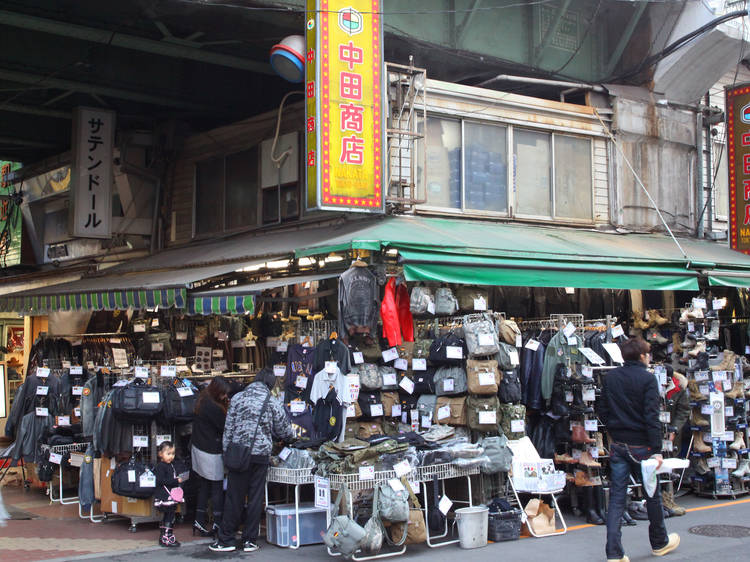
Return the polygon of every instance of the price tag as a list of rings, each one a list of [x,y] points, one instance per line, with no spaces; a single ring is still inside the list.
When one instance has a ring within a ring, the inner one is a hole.
[[[403,377],[399,383],[399,387],[400,387],[409,394],[411,395],[414,391],[414,383],[411,379],[407,377]]]
[[[511,420],[511,432],[516,433],[520,433],[525,431],[525,420]]]
[[[352,418],[356,417],[356,410],[354,404],[349,404],[347,407],[346,413],[346,417],[348,418]]]
[[[398,370],[402,370],[403,371],[408,370],[408,364],[407,360],[403,358],[400,358],[395,360],[394,364],[394,368]]]
[[[49,457],[49,461],[50,463],[60,465],[62,461],[62,455],[58,453],[50,453]]]
[[[492,346],[494,343],[494,338],[492,334],[484,333],[478,334],[478,344],[481,346]]]
[[[383,375],[383,382],[384,386],[396,386],[397,384],[397,378],[396,373],[388,372]]]
[[[403,460],[393,465],[393,468],[398,478],[401,478],[412,472],[412,468],[408,461]]]
[[[655,369],[655,375],[657,378],[658,383],[662,386],[667,386],[667,375],[666,371],[663,366],[660,366]]]
[[[61,364],[63,369],[70,369],[71,365],[71,362],[66,360],[67,361],[62,361]]]
[[[156,479],[154,474],[148,471],[139,476],[139,483],[140,487],[145,488],[150,488],[156,486]]]
[[[703,404],[701,407],[701,414],[706,415],[712,415],[713,413],[713,406],[709,404]]]
[[[589,366],[582,366],[582,376],[586,377],[587,378],[593,378],[593,368]]]
[[[77,366],[71,366],[69,371],[71,375],[82,375],[83,373],[83,367],[79,365]]]
[[[406,490],[400,480],[396,479],[389,479],[388,482],[389,486],[394,490],[392,491],[399,492],[404,491]]]
[[[713,310],[718,310],[723,309],[726,304],[726,300],[724,299],[713,299],[712,302],[712,306]]]
[[[286,447],[285,446],[279,454],[279,458],[283,459],[281,460],[286,460],[290,455],[292,451],[290,448]]]
[[[671,452],[673,449],[673,442],[667,439],[666,440],[662,440],[662,451]]]
[[[694,322],[690,321],[687,324],[687,328],[688,332],[694,332],[695,330]]]
[[[96,367],[95,366],[93,361],[87,361],[86,364],[86,368],[90,370],[92,370]]]
[[[462,347],[458,346],[446,346],[446,357],[449,359],[463,359],[463,351]]]
[[[487,303],[484,297],[480,296],[481,297],[475,298],[473,299],[474,305],[474,310],[477,311],[483,311],[487,310]]]
[[[710,389],[708,385],[699,385],[699,393],[704,395],[708,396],[710,392]]]
[[[575,460],[579,460],[582,456],[582,450],[576,449],[572,449],[571,451],[571,455]]]
[[[358,470],[358,476],[360,481],[369,480],[374,480],[375,476],[375,470],[374,466],[360,466]]]
[[[572,336],[575,332],[575,326],[571,323],[570,322],[564,327],[563,331],[563,335],[564,334],[566,338]]]
[[[176,366],[172,365],[164,365],[160,367],[160,373],[162,377],[175,377],[176,375]]]
[[[731,390],[732,386],[732,385],[731,381],[727,380],[723,380],[725,381],[722,381],[723,386],[723,390],[726,392]]]
[[[330,506],[330,480],[319,476],[315,476],[315,507],[328,510]]]
[[[419,420],[419,414],[418,410],[414,409],[413,409],[411,410],[410,411],[410,421],[413,422],[418,422]]]
[[[110,338],[109,341],[109,343],[114,344],[121,344],[121,338]]]
[[[397,348],[393,347],[386,350],[382,351],[382,357],[384,362],[386,363],[397,360],[399,357]]]
[[[157,447],[163,442],[168,441],[172,442],[172,438],[170,434],[157,434],[156,437],[156,445]]]
[[[274,365],[273,369],[275,377],[281,377],[285,376],[286,370],[286,366],[284,365]]]
[[[417,371],[427,371],[427,360],[424,358],[412,358],[412,370]]]
[[[175,337],[177,341],[186,341],[187,339],[188,333],[184,331],[180,331],[176,332]]]
[[[142,392],[143,403],[148,403],[159,404],[160,400],[159,392],[153,391]]]
[[[215,358],[222,358],[224,355],[224,351],[221,349],[212,349],[212,357]]]
[[[129,382],[125,379],[123,379],[115,382],[112,386],[115,387],[122,387],[127,385],[128,383]]]
[[[152,352],[163,352],[164,350],[164,344],[159,342],[154,342],[151,344],[151,348]]]
[[[605,360],[590,348],[586,347],[580,347],[579,349],[589,362],[595,365],[602,365],[606,363]]]
[[[400,404],[394,404],[391,409],[391,416],[393,417],[397,417],[402,415],[402,408]],[[402,422],[406,424],[406,421]]]
[[[478,412],[478,421],[480,425],[489,425],[497,423],[497,412],[493,410],[494,411],[482,411]]]
[[[178,387],[177,390],[179,396],[184,397],[191,396],[193,395],[193,391],[191,388],[185,387]]]
[[[148,436],[137,435],[133,435],[133,447],[147,447],[148,445]]]
[[[670,423],[671,419],[671,413],[667,411],[661,411],[659,415],[660,422],[666,424]]]
[[[719,468],[721,464],[721,458],[717,457],[712,457],[707,459],[707,466],[710,468]]]
[[[358,351],[354,351],[356,352],[353,352],[353,358],[354,364],[363,364],[364,362],[363,353]]]
[[[567,345],[572,346],[577,346],[578,344],[578,340],[576,336],[574,335],[572,336],[568,336],[567,339]]]
[[[408,423],[408,416],[406,411],[403,411],[401,414],[401,423],[406,424]]]
[[[573,402],[574,398],[572,391],[566,391],[565,394],[565,398],[566,402],[571,403]]]
[[[134,470],[128,470],[127,473],[128,478],[128,482],[130,482],[134,483],[136,480],[136,471]]]
[[[447,515],[453,504],[453,503],[448,497],[444,495],[439,501],[438,506],[439,511],[445,515]]]
[[[383,416],[384,409],[383,411],[383,405],[381,404],[373,404],[370,408],[371,416],[375,417],[382,416]]]
[[[707,307],[706,299],[702,298],[694,297],[692,300],[693,308],[702,309],[706,309]]]
[[[450,417],[450,406],[447,405],[439,407],[437,413],[437,417],[439,421]]]
[[[518,348],[519,348],[523,347],[522,335],[521,334],[517,334],[515,340],[515,347]]]
[[[299,414],[305,412],[305,402],[301,400],[295,399],[290,402],[290,410],[292,414]],[[352,404],[352,409],[354,408]]]
[[[612,337],[615,338],[619,337],[624,335],[624,331],[622,326],[620,324],[613,326],[611,331],[612,333]]]
[[[118,502],[116,501],[112,501],[111,504],[111,513],[116,514],[118,513]]]
[[[495,384],[495,377],[493,373],[484,371],[485,372],[479,372],[478,374],[479,386],[489,386]]]
[[[443,390],[446,392],[453,392],[455,388],[455,382],[453,378],[448,378],[443,381]]]
[[[598,423],[597,419],[589,420],[588,419],[584,421],[584,429],[587,431],[592,431],[594,432],[598,430]]]
[[[709,372],[705,371],[699,371],[695,373],[694,377],[696,381],[696,382],[707,381],[709,378]]]
[[[325,361],[325,365],[324,369],[326,373],[330,374],[334,374],[338,368],[337,363],[336,361]]]
[[[518,351],[516,349],[512,349],[508,351],[508,355],[512,366],[518,366],[520,363]]]
[[[616,343],[602,343],[603,346],[612,359],[613,362],[620,363],[624,363],[620,348]]]
[[[126,350],[122,348],[110,348],[113,355],[114,361],[114,366],[122,368],[128,367],[128,363]]]
[[[539,347],[540,346],[540,342],[532,338],[528,340],[525,346],[525,348],[526,348],[532,351],[536,351]]]
[[[346,382],[349,392],[349,396],[352,401],[356,401],[358,398],[360,390],[360,380],[358,374],[350,374],[346,376]]]
[[[422,416],[421,419],[421,424],[422,428],[430,428],[432,424],[432,421],[431,416]]]
[[[133,325],[133,329],[134,333],[145,333],[146,331],[146,325],[143,323],[137,323]]]
[[[599,449],[596,447],[591,447],[589,450],[590,455],[591,453],[592,458],[596,458],[595,459],[599,457]]]
[[[135,369],[135,377],[141,379],[147,379],[149,376],[149,368],[144,366],[136,366]]]
[[[50,371],[50,369],[46,367],[37,367],[36,372],[36,376],[41,378],[45,378],[49,377]]]
[[[582,392],[582,400],[592,402],[596,400],[595,393],[595,389],[593,388],[584,388]]]
[[[295,384],[296,387],[301,389],[305,389],[307,387],[307,383],[308,377],[302,374],[301,374],[296,377]]]
[[[69,426],[71,425],[70,420],[70,416],[58,416],[57,419],[57,425],[60,426]]]
[[[725,416],[728,417],[732,417],[734,414],[734,410],[733,406],[725,406],[724,411],[725,409]]]
[[[74,416],[78,418],[82,417],[81,416],[81,412],[79,407],[75,407],[74,410]]]
[[[41,396],[47,396],[49,391],[49,387],[47,386],[37,386],[36,391],[36,395]]]
[[[731,431],[726,431],[721,439],[723,441],[734,441],[735,437],[733,432]]]
[[[729,469],[736,469],[737,467],[737,459],[735,458],[728,458],[728,457],[722,459],[722,463],[721,464],[722,468]]]
[[[433,301],[429,301],[427,305],[427,309],[428,313],[435,315],[435,304]]]

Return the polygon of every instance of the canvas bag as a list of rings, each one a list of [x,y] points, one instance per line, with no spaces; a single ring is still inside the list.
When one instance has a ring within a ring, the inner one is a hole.
[[[429,361],[435,365],[461,365],[466,357],[467,353],[465,341],[452,331],[447,333],[436,338],[431,344],[429,352]],[[448,347],[461,348],[460,353],[461,357],[448,357]]]
[[[363,527],[356,523],[348,514],[342,515],[336,515],[332,520],[330,525],[323,536],[324,543],[330,548],[332,552],[339,553],[348,558],[352,556],[360,547],[365,537],[366,533]],[[344,484],[340,491],[337,503],[338,507],[337,511],[341,511],[344,497],[349,495],[348,487]]]
[[[132,423],[145,423],[157,416],[163,408],[164,398],[160,388],[148,384],[140,379],[137,379],[127,385],[115,388],[112,397],[112,408],[114,416],[118,421]]]
[[[356,366],[356,371],[359,375],[361,388],[368,390],[380,390],[383,386],[383,382],[382,375],[378,366],[372,363],[364,363]]]
[[[521,335],[521,331],[514,320],[500,319],[498,327],[498,334],[501,340],[510,345],[516,346],[517,341],[517,336]]]
[[[439,396],[436,402],[434,421],[436,423],[458,426],[466,426],[466,396],[459,397]],[[448,408],[449,415],[440,419],[440,415],[446,411],[441,412],[441,408]]]
[[[414,314],[427,314],[431,303],[434,307],[434,297],[431,289],[424,286],[415,286],[412,290],[410,297],[410,311]]]
[[[480,360],[468,359],[466,365],[466,371],[468,392],[475,395],[497,395],[501,377],[496,360]]]
[[[381,550],[385,534],[382,522],[378,513],[376,496],[374,496],[373,503],[372,515],[365,525],[364,528],[366,534],[361,543],[361,547],[362,551],[368,554],[376,554]],[[377,487],[374,493],[377,494]]]
[[[526,412],[525,406],[520,404],[502,404],[500,407],[502,418],[501,423],[502,431],[510,441],[520,439],[525,436],[525,429],[522,431],[513,432],[512,429],[513,426],[512,421],[517,420],[525,420]]]
[[[179,386],[170,385],[164,392],[164,404],[159,416],[166,426],[177,423],[186,423],[192,421],[194,417],[194,411],[198,396],[198,391],[194,387],[183,384]]]
[[[439,396],[448,395],[455,395],[462,394],[467,392],[467,377],[464,369],[457,366],[445,366],[437,369],[434,376],[435,394]]]
[[[501,416],[498,410],[501,404],[496,396],[469,396],[466,401],[467,419],[467,424],[469,428],[476,431],[492,433],[498,433],[500,426]]]
[[[495,358],[497,361],[499,369],[503,371],[508,371],[517,367],[520,363],[520,356],[516,347],[504,342],[500,342],[498,352]],[[519,360],[514,366],[512,356],[513,356]]]
[[[458,302],[452,291],[449,287],[439,287],[435,293],[435,315],[454,315],[458,310]]]
[[[409,518],[409,494],[407,489],[396,491],[386,482],[377,485],[374,499],[374,503],[380,516],[384,520],[394,522],[406,522]]]
[[[503,372],[498,389],[498,395],[502,403],[513,403],[520,402],[522,398],[522,392],[520,379],[517,368]]]
[[[397,372],[393,367],[386,365],[382,366],[379,366],[378,369],[380,375],[381,383],[381,388],[384,390],[388,390],[392,391],[398,389],[398,383],[400,378]],[[395,379],[395,383],[390,384],[386,384],[386,379],[390,379],[391,381]],[[388,377],[385,375],[393,375],[393,377]]]
[[[379,420],[374,420],[367,422],[358,422],[356,429],[356,433],[355,437],[362,440],[366,440],[371,437],[377,435],[383,435],[383,430],[382,425]]]
[[[403,483],[408,491],[411,504],[407,523],[398,523],[391,525],[391,531],[393,544],[397,545],[404,544],[417,544],[426,542],[427,534],[423,510],[408,481],[402,479]]]
[[[507,444],[508,438],[504,435],[498,436],[489,436],[482,438],[479,442],[484,449],[484,453],[491,461],[481,465],[481,472],[487,474],[492,474],[500,472],[508,472],[512,465],[512,459],[513,455],[512,451]]]
[[[434,374],[436,369],[429,367],[427,371],[413,371],[412,377],[411,377],[414,383],[414,395],[429,394],[435,394]]]
[[[382,404],[383,406],[384,416],[389,417],[393,416],[392,409],[394,405],[400,404],[399,396],[397,392],[382,392],[381,395]]]
[[[380,392],[364,392],[360,391],[358,402],[362,412],[362,416],[366,418],[382,417],[382,412],[378,412],[378,404],[382,408],[382,400]]]
[[[471,312],[476,310],[475,305],[475,301],[483,297],[485,305],[488,303],[488,291],[480,287],[462,286],[456,290],[456,296],[460,310],[466,312]]]
[[[427,417],[431,420],[433,419],[434,415],[437,398],[437,395],[423,395],[419,397],[417,404],[417,409],[419,413],[419,422],[421,423],[423,418]]]
[[[479,315],[468,315],[463,317],[463,325],[464,335],[469,357],[477,357],[493,355],[499,353],[499,343],[492,318],[487,313]]]

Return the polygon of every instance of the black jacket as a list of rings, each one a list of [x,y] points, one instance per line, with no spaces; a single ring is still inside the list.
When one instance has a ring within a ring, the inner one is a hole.
[[[169,496],[168,489],[171,489],[180,486],[177,476],[176,469],[172,463],[168,464],[160,461],[156,465],[154,471],[156,482],[156,487],[154,493],[154,499],[158,501],[169,501]]]
[[[604,376],[600,410],[600,416],[613,440],[632,445],[648,446],[659,452],[662,447],[662,426],[659,419],[660,405],[660,397],[656,377],[648,371],[642,363],[635,361],[626,361],[623,366],[611,371]]]
[[[193,420],[193,424],[191,442],[196,448],[204,452],[212,454],[222,454],[222,439],[226,418],[226,414],[216,402],[215,402],[207,396],[200,401],[200,409]]]

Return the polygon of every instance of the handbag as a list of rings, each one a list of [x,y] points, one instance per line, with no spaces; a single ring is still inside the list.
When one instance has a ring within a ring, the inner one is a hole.
[[[364,363],[357,366],[356,371],[359,375],[361,388],[368,390],[380,390],[383,386],[383,378],[378,366],[372,363]]]
[[[498,436],[490,436],[482,438],[480,442],[484,450],[484,454],[491,460],[481,465],[481,472],[487,474],[492,474],[500,472],[507,472],[511,469],[513,455],[512,451],[507,444],[508,438],[504,435]]]
[[[381,381],[381,386],[382,390],[394,391],[398,389],[399,377],[396,371],[393,367],[387,365],[378,367],[378,370]]]
[[[437,337],[430,346],[429,355],[430,362],[436,365],[458,365],[462,364],[467,353],[465,341],[450,330],[447,334]]]
[[[501,377],[496,360],[481,360],[467,359],[466,370],[468,392],[475,395],[496,395],[498,392],[498,386],[500,383]]]
[[[175,502],[180,503],[184,502],[184,492],[182,488],[178,486],[170,489],[165,486],[164,487],[167,492],[170,499]]]
[[[142,423],[149,422],[160,413],[163,407],[163,394],[160,388],[149,385],[139,378],[125,386],[118,387],[113,391],[112,400],[112,408],[115,418],[121,422],[134,423]]]
[[[427,371],[414,371],[412,377],[414,384],[414,390],[413,394],[419,395],[424,394],[434,394],[435,392],[434,377],[435,369],[429,367]]]
[[[417,404],[417,408],[419,415],[419,420],[421,424],[426,417],[431,424],[434,415],[437,398],[437,395],[423,395],[418,398]]]
[[[473,357],[495,355],[499,350],[499,343],[492,318],[488,313],[468,315],[463,317],[463,323],[464,335],[469,356]]]
[[[323,541],[332,552],[341,554],[348,559],[360,548],[366,535],[366,530],[347,514],[334,516],[327,530],[323,535]],[[337,511],[340,511],[342,506],[344,497],[350,495],[348,488],[344,483],[340,491],[337,502]]]
[[[131,456],[131,459],[118,465],[113,472],[111,478],[111,487],[114,494],[132,498],[145,499],[153,496],[156,484],[155,477],[152,471],[142,462]]]
[[[429,507],[428,518],[429,529],[435,534],[445,530],[446,519],[446,515],[442,513],[439,508],[439,493],[438,495],[439,481],[438,476],[435,474],[432,481],[433,487],[433,505]]]
[[[477,310],[477,301],[483,298],[486,309],[488,301],[488,290],[478,287],[461,286],[456,291],[456,296],[460,310],[466,312],[471,312]]]
[[[404,523],[396,523],[391,526],[391,531],[393,543],[397,545],[404,544],[418,544],[426,541],[427,534],[424,516],[421,506],[408,481],[403,481],[408,492],[411,505],[408,516],[408,521]]]
[[[395,490],[389,483],[385,482],[378,485],[375,490],[374,503],[381,518],[387,521],[394,522],[406,522],[409,518],[409,492],[403,487],[399,490]]]
[[[185,423],[191,422],[194,417],[194,411],[198,396],[197,390],[193,387],[183,383],[179,386],[170,385],[165,392],[163,407],[159,417],[162,422],[166,425]],[[179,382],[175,381],[176,385]]]
[[[271,395],[269,390],[262,406],[252,439],[249,446],[247,446],[230,441],[223,453],[223,463],[226,468],[231,471],[240,472],[247,470],[251,464],[252,454],[252,449],[254,445],[260,425],[261,421],[269,403]]]
[[[395,415],[400,415],[400,412],[393,414],[393,407],[397,405],[400,407],[399,395],[395,392],[383,392],[381,395],[382,403],[384,412],[384,416],[391,417]]]
[[[496,359],[500,370],[505,371],[511,370],[518,366],[520,362],[518,351],[514,346],[500,341],[499,350]]]
[[[515,440],[523,438],[525,435],[525,421],[526,411],[524,405],[516,404],[502,404],[500,407],[502,418],[501,426],[503,432],[509,440]],[[513,431],[513,421],[524,421],[522,430]]]
[[[384,539],[384,531],[382,522],[377,511],[376,501],[373,501],[373,508],[371,517],[364,526],[365,535],[361,542],[361,550],[368,554],[376,554],[381,550]]]
[[[516,346],[517,341],[517,337],[521,335],[521,331],[514,320],[501,319],[498,326],[498,333],[501,340],[510,345]]]
[[[412,289],[410,296],[410,311],[414,314],[426,314],[431,307],[434,314],[434,299],[433,294],[430,288],[423,286],[417,286]]]
[[[382,417],[384,414],[384,410],[380,392],[360,392],[358,400],[362,413],[362,417],[372,419],[370,418]]]
[[[497,396],[469,396],[466,401],[467,415],[467,424],[469,428],[476,431],[498,433],[500,425],[500,416],[498,412],[500,405]]]
[[[466,426],[466,396],[459,397],[439,396],[436,403],[434,419],[435,423],[457,426]]]
[[[467,377],[464,369],[457,366],[445,366],[437,369],[434,376],[435,394],[439,396],[448,395],[456,395],[466,393],[467,389]]]

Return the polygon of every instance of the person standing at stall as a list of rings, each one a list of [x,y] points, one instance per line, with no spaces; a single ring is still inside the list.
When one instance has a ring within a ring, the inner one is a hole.
[[[662,429],[659,417],[660,407],[660,396],[656,377],[645,368],[649,365],[650,345],[641,338],[631,338],[619,344],[625,364],[603,376],[602,401],[600,416],[610,435],[610,500],[607,518],[607,532],[606,553],[608,562],[630,562],[622,547],[621,521],[624,510],[629,476],[633,469],[640,471],[640,462],[650,458],[656,458],[661,466]],[[662,556],[676,549],[681,540],[677,532],[667,535],[660,493],[654,493],[653,497],[645,496],[649,521],[649,538],[653,555]]]
[[[272,398],[270,390],[274,387],[276,380],[272,369],[266,367],[260,371],[253,382],[230,400],[223,437],[224,464],[228,471],[226,496],[223,516],[216,541],[208,547],[213,552],[232,552],[238,548],[235,537],[244,512],[245,519],[240,546],[246,552],[253,552],[259,549],[257,538],[260,516],[263,505],[265,480],[274,438],[291,443],[296,437],[280,401]]]
[[[191,455],[193,471],[198,475],[199,480],[195,519],[193,526],[193,533],[199,532],[204,537],[216,532],[222,518],[224,502],[224,492],[223,488],[224,470],[222,455],[222,441],[229,402],[228,396],[231,388],[226,378],[217,375],[201,393],[195,408],[195,417],[193,423]],[[213,530],[209,526],[208,503],[210,497],[213,520]]]

